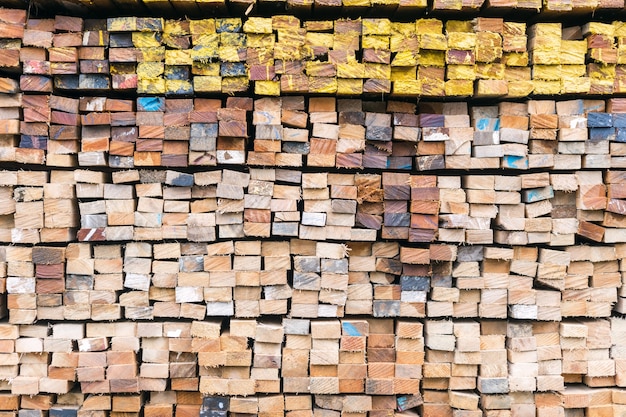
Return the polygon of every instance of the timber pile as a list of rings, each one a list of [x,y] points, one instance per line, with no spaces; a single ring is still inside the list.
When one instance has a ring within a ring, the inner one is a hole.
[[[578,28],[542,22],[529,25],[494,17],[446,21],[434,18],[304,20],[291,16],[171,20],[159,17],[33,18],[21,10],[1,9],[0,14],[0,400],[0,417],[226,417],[230,415],[320,417],[622,416],[626,409],[626,274],[626,191],[626,100],[611,96],[623,90],[623,23],[589,22]],[[143,0],[146,8],[165,16],[211,10],[225,16],[226,2]],[[486,9],[592,10],[616,7],[614,3],[490,2]],[[274,2],[258,7],[295,7],[305,15],[316,8],[365,11],[370,2]],[[389,13],[415,13],[427,4],[391,0],[377,3]],[[477,11],[480,1],[434,1],[431,10]],[[481,97],[477,102],[430,100],[413,102],[403,97]],[[228,6],[243,12],[255,2],[232,2]]]

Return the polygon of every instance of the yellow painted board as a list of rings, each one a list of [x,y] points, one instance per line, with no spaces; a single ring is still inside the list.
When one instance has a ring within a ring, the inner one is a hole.
[[[195,76],[193,79],[194,87],[195,92],[221,92],[222,85],[221,76]]]
[[[359,79],[347,79],[337,78],[337,95],[355,95],[363,93],[363,80]]]
[[[575,93],[580,94],[589,92],[591,86],[589,77],[577,77],[573,78],[565,77],[562,80],[561,94],[573,94]]]
[[[445,82],[445,96],[472,96],[474,89],[474,85],[473,81],[469,80],[449,80]]]
[[[243,28],[244,33],[267,34],[271,34],[273,30],[272,25],[272,18],[254,17],[249,17],[244,23]]]
[[[393,82],[393,93],[397,95],[408,96],[417,96],[421,95],[421,81],[417,80],[401,80]]]
[[[281,91],[280,90],[280,81],[270,81],[262,80],[260,81],[255,81],[254,88],[255,94],[266,96],[280,96]]]
[[[446,68],[446,75],[449,80],[476,80],[476,72],[475,65],[448,65]]]
[[[385,18],[364,18],[362,21],[362,35],[390,35],[392,29],[390,20]]]

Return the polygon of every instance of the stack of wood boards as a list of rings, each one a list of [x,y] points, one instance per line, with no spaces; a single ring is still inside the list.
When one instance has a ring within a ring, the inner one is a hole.
[[[225,16],[225,2],[144,0],[145,7],[163,16],[90,19],[74,16],[32,17],[22,10],[0,8],[0,417],[283,417],[479,417],[623,416],[626,411],[626,213],[626,101],[618,96],[624,87],[624,23],[589,21],[573,28],[551,21],[528,24],[496,17],[459,20],[414,17],[305,20],[289,15],[171,19],[169,11],[211,10]],[[545,2],[544,10],[588,10],[617,7],[607,4]],[[434,1],[430,10],[476,10],[479,2]],[[485,9],[543,7],[526,2],[491,2]],[[389,2],[387,13],[426,8],[426,4]],[[324,7],[365,10],[371,3],[348,2]],[[300,10],[313,10],[316,3],[299,2]],[[238,2],[238,11],[257,3]]]
[[[178,96],[254,93],[259,96],[306,93],[350,96],[359,94],[436,97],[521,97],[557,94],[605,95],[624,92],[626,75],[623,40],[626,36],[626,25],[619,20],[609,24],[591,21],[581,26],[565,27],[560,23],[537,23],[532,25],[496,18],[479,17],[472,20],[441,20],[434,18],[422,18],[405,23],[383,18],[320,20],[302,20],[290,15],[267,17],[191,19],[177,20],[148,17],[114,17],[106,19],[85,19],[65,16],[26,19],[25,11],[6,10],[7,23],[0,28],[1,50],[5,56],[0,62],[0,69],[21,71],[19,86],[23,92],[40,94],[75,91],[87,93],[117,91]],[[13,92],[15,85],[2,85],[8,94]],[[92,127],[105,120],[90,120]],[[123,107],[106,111],[125,111]]]
[[[297,172],[304,167],[420,171],[451,169],[558,170],[599,169],[623,169],[626,165],[626,100],[619,98],[606,99],[534,100],[519,103],[504,101],[492,106],[470,106],[462,102],[422,102],[417,105],[406,102],[295,96],[255,99],[242,97],[221,99],[148,96],[135,99],[116,99],[103,96],[72,98],[61,95],[31,95],[23,92],[16,86],[0,95],[2,139],[0,143],[0,161],[60,167],[112,168],[121,169],[160,167],[213,167],[221,165],[294,168]],[[619,183],[619,177],[607,179],[608,183]],[[402,179],[390,177],[388,186]],[[300,181],[295,175],[286,182]],[[353,185],[346,177],[344,185]]]

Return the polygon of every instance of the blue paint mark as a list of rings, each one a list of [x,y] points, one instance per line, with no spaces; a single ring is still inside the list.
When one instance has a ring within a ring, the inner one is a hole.
[[[352,324],[348,322],[344,322],[343,321],[342,326],[344,333],[348,335],[349,336],[362,336],[362,335],[356,327]]]
[[[171,185],[176,186],[189,187],[193,185],[193,180],[194,182],[193,176],[192,174],[180,173],[179,174],[176,178],[175,177],[171,183]]]
[[[525,191],[525,197],[524,202],[531,203],[552,198],[554,197],[554,193],[551,185],[546,187],[531,189]]]
[[[486,131],[489,126],[489,120],[487,119],[478,119],[476,123],[476,129],[480,131]]]
[[[497,118],[481,118],[476,121],[476,130],[481,131],[499,131],[500,127],[500,120]]]
[[[612,114],[613,120],[613,126],[621,128],[626,127],[626,113],[614,113]]]
[[[608,113],[598,112],[592,112],[587,114],[588,122],[587,120],[588,127],[599,127],[601,128],[612,127],[613,123],[612,114]]]
[[[138,111],[145,111],[149,112],[164,111],[165,109],[165,98],[161,97],[149,96],[151,97],[139,97],[137,100],[137,105]]]
[[[528,169],[528,158],[524,156],[519,156],[505,155],[502,160],[503,168],[518,169]]]
[[[611,127],[597,127],[589,129],[589,140],[591,141],[614,140],[616,132],[615,133],[615,128]]]

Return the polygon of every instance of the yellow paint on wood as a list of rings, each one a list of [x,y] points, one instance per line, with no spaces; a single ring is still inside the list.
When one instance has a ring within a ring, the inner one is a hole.
[[[194,90],[197,92],[221,92],[222,85],[221,76],[196,76],[193,78]]]
[[[222,77],[222,93],[226,93],[243,92],[247,91],[249,87],[249,79],[246,77]]]
[[[597,79],[590,78],[590,92],[593,94],[614,94],[615,87],[618,83],[614,80],[610,79],[605,80]]]
[[[360,47],[360,37],[358,34],[346,33],[334,33],[333,36],[333,42],[332,47],[336,50],[358,50]]]
[[[343,0],[342,2],[343,6],[348,7],[367,7],[371,6],[370,0]]]
[[[292,30],[301,27],[300,21],[297,17],[289,15],[276,15],[272,17],[272,22],[273,30]]]
[[[165,80],[166,93],[176,93],[180,94],[185,93],[193,93],[193,87],[191,82],[187,80]]]
[[[587,45],[586,41],[581,41],[561,40],[560,59],[560,64],[585,64],[585,57],[587,50]]]
[[[220,72],[220,62],[208,62],[204,63],[200,62],[194,62],[192,66],[192,74],[196,75],[205,76],[218,76]]]
[[[190,52],[190,56],[193,62],[207,62],[207,61],[217,57],[217,47],[213,48],[208,46],[195,46]]]
[[[433,50],[445,51],[448,47],[447,40],[444,34],[428,33],[424,33],[419,35],[420,48],[424,49]]]
[[[364,65],[364,78],[389,79],[391,78],[391,66],[386,64],[366,63]]]
[[[272,34],[247,34],[247,48],[273,48],[275,44],[275,36]]]
[[[163,75],[164,71],[164,62],[141,62],[137,64],[137,75],[139,79],[154,79],[159,77]]]
[[[571,78],[584,77],[586,74],[586,65],[561,65],[561,78]]]
[[[476,46],[476,41],[477,39],[476,34],[472,33],[462,32],[448,32],[447,36],[448,48],[452,49],[467,50],[473,50]]]
[[[138,79],[137,86],[137,93],[142,94],[164,94],[166,90],[165,85],[165,80],[161,79]]]
[[[236,47],[246,47],[246,43],[247,35],[240,33],[223,32],[219,34],[220,36],[220,45],[224,45]]]
[[[614,21],[612,24],[614,28],[614,36],[617,37],[626,37],[626,22],[622,21]]]
[[[391,72],[391,81],[407,81],[416,80],[417,76],[417,66],[404,66],[402,67],[392,67]]]
[[[541,50],[534,49],[530,54],[530,60],[532,64],[551,65],[556,65],[560,64],[560,56],[557,50],[553,49]]]
[[[330,94],[335,94],[337,91],[337,79],[333,77],[308,77],[309,81],[309,93]]]
[[[332,31],[334,26],[334,20],[317,20],[315,21],[308,21],[304,22],[304,26],[308,33],[313,32],[328,31]]]
[[[393,93],[397,95],[416,96],[421,94],[421,81],[417,80],[399,80],[393,82]]]
[[[362,20],[362,35],[391,35],[391,23],[389,19],[382,18],[378,19],[373,19],[367,18]]]
[[[359,79],[349,79],[337,78],[337,94],[344,95],[353,95],[362,94],[363,90],[363,80]]]
[[[508,81],[508,97],[526,97],[533,93],[534,85],[533,81],[527,80],[521,81]]]
[[[220,36],[216,33],[207,32],[203,34],[196,34],[192,35],[192,40],[194,48],[201,47],[207,47],[217,49],[219,45]]]
[[[137,48],[138,54],[138,61],[149,62],[162,62],[165,58],[165,46],[161,47],[141,48]]]
[[[302,59],[302,50],[300,46],[283,44],[277,43],[274,48],[274,59],[289,61],[299,60]]]
[[[505,66],[500,63],[493,63],[489,64],[481,63],[477,63],[476,66],[476,74],[479,79],[503,79],[504,77]]]
[[[419,65],[425,66],[429,66],[444,67],[445,65],[445,51],[421,50],[419,58]]]
[[[260,81],[255,81],[254,88],[255,94],[267,96],[279,96],[281,92],[280,89],[280,81],[272,81],[262,80]]]
[[[361,42],[361,47],[364,49],[370,48],[372,49],[389,50],[390,42],[390,37],[386,35],[368,35],[362,37]]]
[[[445,82],[445,96],[469,96],[473,95],[474,85],[473,81],[469,80],[449,80]]]
[[[305,43],[306,45],[330,47],[333,43],[333,34],[329,33],[312,32],[308,32],[305,36]]]
[[[506,21],[503,25],[503,36],[526,36],[526,23],[520,22],[514,22]]]
[[[246,21],[243,26],[243,30],[245,33],[266,34],[271,34],[273,29],[272,26],[272,18],[253,17],[249,17]]]
[[[477,62],[484,62],[488,63],[493,62],[501,58],[503,53],[502,46],[502,38],[500,34],[492,32],[479,32],[475,35],[477,36],[476,45],[476,52],[475,57]]]
[[[176,36],[189,35],[190,31],[188,25],[182,23],[186,22],[179,20],[175,20],[169,19],[165,21],[164,33],[172,36]]]
[[[527,51],[527,42],[528,44],[527,36],[523,35],[508,36],[504,35],[503,38],[503,52],[523,52]]]
[[[336,73],[336,69],[334,65],[327,62],[312,61],[308,61],[305,65],[305,73],[309,76],[327,76],[330,74],[323,74],[329,71],[329,66],[335,69],[335,75]]]
[[[341,63],[337,64],[337,77],[342,78],[364,78],[365,67],[364,64],[356,62],[347,63],[343,64]]]
[[[626,64],[626,45],[619,45],[617,49],[617,64]]]
[[[190,33],[197,35],[203,35],[205,34],[216,33],[215,19],[210,19],[192,20],[189,21],[190,25]]]
[[[606,80],[613,80],[616,76],[616,65],[591,65],[587,67],[587,76],[593,79]]]
[[[165,55],[165,65],[192,65],[191,50],[166,50]]]
[[[132,32],[132,41],[134,46],[140,48],[144,48],[157,47],[161,46],[161,33],[157,32]]]
[[[416,34],[416,25],[413,23],[391,22],[391,35],[398,35],[407,36]]]
[[[532,68],[532,78],[539,80],[559,80],[561,77],[561,65],[534,65]]]
[[[405,36],[403,35],[392,35],[390,38],[390,52],[404,52],[417,53],[419,50],[419,37],[415,34]]]
[[[430,34],[443,34],[443,23],[441,20],[433,18],[425,18],[423,19],[418,19],[415,24],[416,33],[422,35],[427,33]]]
[[[599,22],[589,22],[583,26],[583,34],[594,34],[605,35],[611,37],[615,36],[616,26],[612,24],[608,24]]]
[[[537,80],[533,79],[534,89],[534,94],[543,95],[555,95],[560,93],[561,89],[561,84],[560,80],[558,81]]]
[[[524,66],[528,66],[529,62],[529,56],[527,52],[520,53],[518,52],[510,52],[504,53],[501,61],[507,66],[516,67]]]
[[[567,77],[563,77],[562,82],[561,94],[580,94],[589,92],[591,86],[589,77],[579,77],[573,78]]]
[[[561,23],[538,23],[532,26],[531,26],[529,31],[531,36],[544,38],[554,40],[559,40],[560,42],[561,36],[562,27]]]
[[[236,32],[242,27],[242,22],[241,18],[217,18],[216,21],[216,27],[221,28],[221,33],[228,32]]]
[[[459,32],[474,33],[473,22],[469,20],[448,20],[445,24],[445,31],[448,35],[452,32]]]
[[[450,80],[476,80],[476,72],[475,65],[448,65],[446,68],[446,77]]]
[[[588,50],[588,55],[590,59],[596,62],[606,64],[611,64],[616,63],[617,59],[617,50],[610,48],[592,48]]]
[[[239,53],[240,49],[239,47],[225,45],[227,46],[219,46],[218,52],[219,60],[225,62],[239,62],[243,60]]]

